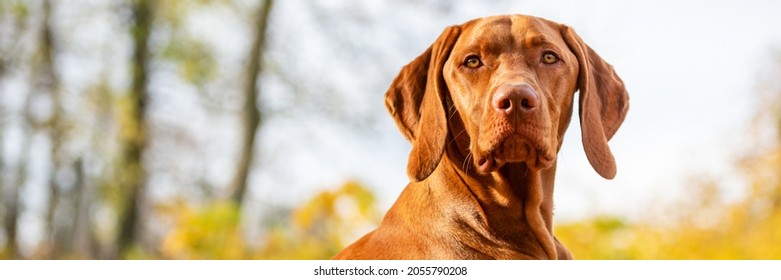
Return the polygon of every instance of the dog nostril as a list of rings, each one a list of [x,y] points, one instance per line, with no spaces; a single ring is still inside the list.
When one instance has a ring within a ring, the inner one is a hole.
[[[521,106],[525,109],[530,110],[528,109],[533,109],[535,106],[536,105],[532,103],[534,102],[530,102],[529,99],[524,98],[521,102]]]
[[[503,110],[507,110],[511,108],[511,101],[508,99],[504,98],[504,99],[499,100],[497,104],[496,103],[497,108]]]

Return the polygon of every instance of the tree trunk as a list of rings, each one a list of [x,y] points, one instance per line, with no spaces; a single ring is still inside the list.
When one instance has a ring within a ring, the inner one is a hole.
[[[149,98],[148,90],[149,52],[148,42],[153,18],[152,0],[134,0],[132,6],[133,23],[131,30],[134,47],[132,62],[132,86],[124,107],[125,120],[122,124],[121,141],[122,152],[120,165],[117,171],[120,176],[120,190],[126,198],[120,211],[118,221],[117,258],[130,249],[137,241],[140,230],[141,205],[144,199],[144,192],[146,181],[146,173],[142,162],[144,153],[147,147],[147,134],[146,111]]]
[[[4,206],[4,214],[3,225],[6,237],[5,250],[9,259],[15,259],[19,258],[18,248],[17,229],[19,213],[19,194],[23,180],[13,185],[8,186],[9,190],[6,194],[5,199],[3,202]],[[20,173],[25,172],[23,168],[20,168],[18,176],[24,176]]]
[[[52,20],[52,0],[45,0],[43,4],[42,28],[40,46],[41,63],[38,67],[37,87],[43,92],[48,92],[52,106],[52,114],[45,125],[46,131],[51,141],[51,148],[50,152],[52,168],[50,172],[48,181],[49,191],[49,200],[45,220],[45,228],[47,251],[45,258],[56,258],[62,253],[61,248],[64,244],[58,243],[56,235],[60,232],[55,217],[61,195],[61,188],[56,180],[56,174],[63,169],[64,159],[62,149],[65,139],[65,127],[63,123],[63,113],[60,92],[60,77],[56,74],[54,64],[56,52]]]
[[[7,204],[5,195],[6,191],[5,176],[6,169],[5,168],[5,157],[3,151],[4,144],[4,140],[5,124],[3,119],[0,115],[0,205],[0,221],[3,221],[3,230],[5,231],[7,227],[6,228],[5,222],[9,219],[7,218],[9,205]],[[6,238],[6,242],[2,248],[6,247],[10,244],[8,241],[9,233],[5,232]],[[5,103],[1,95],[0,96],[0,106]],[[0,113],[4,112],[3,111],[2,107],[0,107]],[[2,77],[2,73],[0,73],[0,78]]]
[[[74,215],[73,220],[73,224],[70,228],[65,240],[66,252],[73,254],[76,257],[84,259],[91,259],[93,250],[91,241],[92,237],[92,228],[89,212],[90,209],[89,204],[91,200],[90,191],[87,190],[87,185],[84,172],[83,163],[82,159],[78,159],[73,163],[73,167],[76,177],[73,191],[72,210]]]
[[[258,107],[257,100],[260,95],[259,82],[259,76],[262,71],[262,55],[266,39],[266,33],[269,21],[269,17],[273,2],[272,0],[265,0],[259,8],[257,19],[255,26],[255,35],[251,49],[248,58],[245,81],[243,89],[244,95],[244,105],[241,113],[243,127],[242,128],[244,136],[242,140],[240,155],[237,168],[229,187],[231,200],[239,206],[242,204],[247,188],[248,179],[251,167],[256,155],[255,142],[256,135],[262,123],[262,114]]]
[[[32,128],[34,125],[31,115],[31,94],[28,94],[24,113],[26,122],[22,133],[24,138],[21,143],[20,152],[21,156],[16,165],[13,183],[9,187],[9,192],[4,202],[6,213],[4,222],[4,226],[7,238],[6,245],[6,251],[9,258],[14,259],[23,258],[19,251],[18,236],[18,221],[22,211],[21,198],[21,194],[27,182],[32,138]]]
[[[27,169],[29,161],[30,141],[32,137],[30,129],[32,125],[27,115],[22,130],[23,137],[21,151],[21,157],[15,162],[0,151],[0,208],[2,227],[5,234],[5,256],[11,259],[17,259],[22,257],[19,252],[18,236],[17,232],[18,226],[18,220],[21,213],[21,206],[20,195],[23,190],[27,177]],[[10,17],[11,26],[7,26],[8,32],[1,35],[4,41],[0,42],[0,82],[10,70],[20,64],[25,63],[20,46],[16,44],[28,31],[27,17],[8,11],[1,11],[0,17]],[[0,117],[0,147],[4,146],[5,139],[3,134],[5,127],[4,119]],[[0,93],[0,105],[5,104],[5,93]],[[19,7],[28,8],[28,3],[21,2]],[[27,99],[27,105],[31,104],[28,94]],[[6,113],[1,107],[0,114]],[[29,105],[27,110],[23,114],[29,113]]]
[[[4,224],[7,219],[6,216],[7,209],[5,198],[5,165],[4,163],[5,159],[2,148],[0,148],[0,203],[3,203],[0,206],[0,221],[3,221]],[[4,124],[2,118],[0,118],[0,147],[4,147]],[[3,101],[0,97],[0,107],[3,103]],[[8,245],[7,241],[4,247],[0,247],[3,248]],[[3,225],[3,230],[5,230],[5,225]],[[2,112],[2,108],[0,108],[0,112]],[[8,235],[6,232],[6,236]]]
[[[6,255],[11,259],[17,259],[19,256],[18,252],[17,229],[17,223],[19,215],[18,194],[19,190],[19,186],[10,186],[10,191],[4,202],[5,206],[4,229],[6,236],[6,242],[5,247]]]

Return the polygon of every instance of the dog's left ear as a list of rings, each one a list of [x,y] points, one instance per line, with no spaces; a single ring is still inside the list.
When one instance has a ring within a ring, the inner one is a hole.
[[[579,64],[579,71],[578,84],[580,95],[580,119],[583,145],[588,159],[593,168],[604,178],[611,179],[616,176],[616,165],[614,157],[607,144],[622,123],[627,113],[629,105],[629,98],[624,84],[611,65],[606,62],[593,50],[569,27],[562,25],[560,30],[563,38],[569,48],[575,55]]]
[[[447,133],[447,122],[443,100],[449,92],[445,83],[443,73],[443,68],[460,33],[460,26],[452,26],[445,29],[435,42],[423,53],[403,68],[394,80],[386,93],[385,103],[388,111],[393,117],[402,133],[412,144],[412,150],[409,156],[407,171],[408,175],[412,181],[421,181],[428,177],[437,167],[443,155]]]

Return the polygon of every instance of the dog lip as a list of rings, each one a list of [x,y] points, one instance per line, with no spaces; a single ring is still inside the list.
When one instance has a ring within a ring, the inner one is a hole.
[[[486,174],[495,169],[498,169],[506,163],[522,162],[526,163],[529,167],[536,169],[542,169],[551,166],[555,158],[555,154],[550,154],[544,141],[535,131],[538,130],[528,127],[520,127],[516,129],[501,129],[490,143],[489,147],[483,151],[484,156],[475,156],[475,163],[480,173]]]
[[[477,169],[479,173],[485,174],[489,173],[494,168],[495,164],[494,165],[495,162],[491,154],[489,154],[485,156],[480,158],[481,159],[476,159],[477,161]]]

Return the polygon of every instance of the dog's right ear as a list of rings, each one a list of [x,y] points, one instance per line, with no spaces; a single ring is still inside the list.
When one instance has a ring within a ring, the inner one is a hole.
[[[409,156],[407,172],[412,181],[421,181],[428,177],[437,167],[444,151],[447,132],[446,115],[443,101],[448,92],[447,87],[444,81],[443,68],[460,33],[460,26],[452,26],[447,28],[429,48],[410,63],[403,67],[392,83],[386,94],[385,103],[387,109],[394,119],[404,137],[412,143],[412,150]]]

